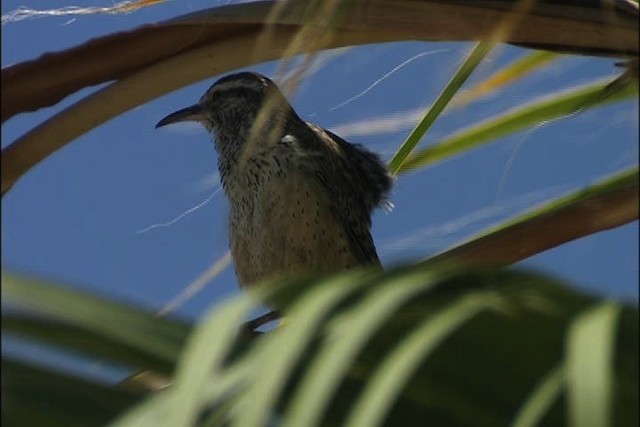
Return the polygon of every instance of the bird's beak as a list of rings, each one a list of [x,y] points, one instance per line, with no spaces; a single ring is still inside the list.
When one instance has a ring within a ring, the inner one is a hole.
[[[177,111],[168,115],[158,122],[155,127],[158,128],[170,124],[181,122],[192,121],[196,121],[200,122],[206,119],[203,108],[200,105],[196,104],[191,106]]]

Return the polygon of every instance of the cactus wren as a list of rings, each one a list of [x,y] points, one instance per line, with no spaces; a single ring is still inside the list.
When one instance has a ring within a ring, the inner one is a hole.
[[[327,273],[362,265],[381,265],[370,232],[372,211],[385,202],[393,180],[386,167],[377,155],[358,145],[353,145],[319,126],[303,121],[296,113],[276,85],[268,78],[253,72],[243,72],[223,77],[210,87],[197,104],[175,112],[162,119],[155,127],[183,121],[198,121],[213,134],[222,184],[229,203],[229,239],[237,277],[241,287],[249,286],[263,279],[306,272]]]

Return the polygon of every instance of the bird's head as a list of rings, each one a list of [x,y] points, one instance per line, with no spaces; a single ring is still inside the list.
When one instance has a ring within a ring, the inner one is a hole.
[[[201,98],[197,104],[184,108],[166,116],[157,124],[156,128],[179,122],[197,121],[219,136],[223,134],[231,134],[246,133],[253,124],[261,109],[270,99],[274,103],[270,105],[274,113],[268,116],[272,121],[275,116],[283,117],[288,113],[293,112],[286,99],[272,80],[260,74],[252,72],[243,72],[223,77],[213,84]]]
[[[214,135],[214,144],[219,155],[218,163],[223,182],[230,173],[249,156],[265,144],[278,141],[283,137],[286,127],[291,123],[302,122],[275,83],[265,76],[252,72],[242,72],[223,77],[213,84],[201,98],[197,104],[184,108],[166,116],[157,124],[156,128],[179,122],[199,122]]]

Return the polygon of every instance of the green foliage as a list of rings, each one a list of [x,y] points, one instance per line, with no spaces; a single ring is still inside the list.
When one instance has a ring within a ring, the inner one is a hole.
[[[300,279],[277,285],[268,297],[278,300],[287,319],[283,325],[261,336],[246,335],[240,325],[253,305],[250,295],[239,295],[213,310],[189,332],[182,353],[172,361],[176,364],[172,387],[148,396],[131,408],[135,396],[123,389],[102,386],[33,368],[14,369],[16,362],[7,362],[16,379],[27,377],[20,371],[29,369],[29,379],[42,375],[41,389],[35,381],[6,381],[3,387],[6,399],[3,416],[28,423],[44,415],[57,416],[58,408],[77,406],[99,418],[117,417],[123,408],[130,408],[114,425],[222,425],[228,421],[241,426],[263,425],[266,419],[280,420],[286,425],[352,425],[415,425],[418,420],[429,420],[434,425],[505,425],[518,418],[518,425],[532,425],[531,420],[541,420],[543,425],[559,425],[568,417],[580,425],[581,419],[611,419],[612,426],[637,424],[638,374],[638,310],[611,302],[603,304],[596,299],[571,290],[565,284],[537,274],[506,269],[467,270],[459,265],[403,268],[384,273],[352,272],[322,279]],[[67,319],[62,308],[71,311],[96,298],[54,285],[42,286],[17,276],[4,276],[3,299],[13,307],[42,319],[42,325]],[[123,321],[133,309],[117,303],[105,302],[103,312],[114,324]],[[56,406],[25,413],[19,403],[33,398],[37,404],[47,392],[56,395]],[[153,368],[153,364],[132,363],[126,347],[110,351],[109,360],[144,369]],[[106,357],[102,350],[51,338],[50,343]],[[16,330],[10,326],[5,331],[33,337],[42,336],[37,327]],[[89,318],[78,317],[67,322],[78,329],[91,330]],[[28,303],[53,293],[61,295],[46,307]],[[169,346],[176,337],[157,335],[158,344]],[[160,322],[182,331],[183,323],[167,319]],[[152,315],[138,312],[139,319],[158,320]],[[138,329],[140,343],[145,340],[143,331]],[[69,381],[79,382],[77,388],[68,386]]]
[[[114,416],[132,406],[140,397],[131,393],[106,387],[62,373],[54,372],[2,356],[2,388],[3,392],[2,421],[5,425],[26,426],[57,426],[102,425]]]

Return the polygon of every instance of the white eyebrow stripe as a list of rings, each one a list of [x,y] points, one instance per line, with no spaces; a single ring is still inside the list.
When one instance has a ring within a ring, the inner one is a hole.
[[[239,79],[237,80],[232,80],[224,82],[217,84],[212,88],[214,93],[237,89],[257,89],[262,88],[266,85],[262,81],[250,80]]]

